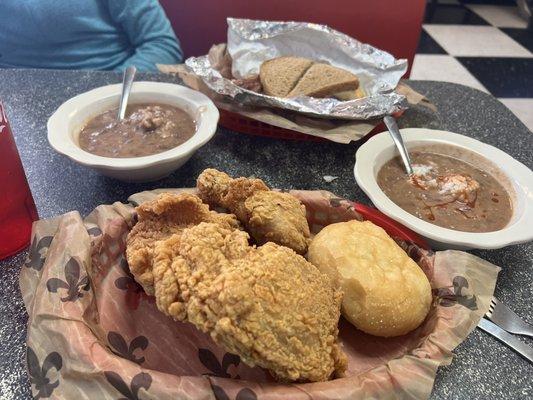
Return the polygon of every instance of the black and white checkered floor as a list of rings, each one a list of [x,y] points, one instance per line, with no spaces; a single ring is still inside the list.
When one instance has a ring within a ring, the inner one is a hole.
[[[500,1],[491,2],[505,5],[479,4],[488,2],[476,0],[467,1],[441,0],[438,4],[428,3],[421,37],[410,79],[449,81],[473,87],[492,94],[505,104],[510,109],[533,131],[533,29],[527,29],[527,21],[519,15],[517,7],[508,2]]]

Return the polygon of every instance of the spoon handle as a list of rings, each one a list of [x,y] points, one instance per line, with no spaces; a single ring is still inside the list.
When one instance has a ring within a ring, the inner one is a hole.
[[[122,120],[124,118],[128,102],[129,95],[132,87],[134,78],[136,71],[136,67],[131,66],[126,68],[124,72],[123,79],[122,91],[121,95],[118,116],[118,120]]]
[[[405,167],[406,171],[408,175],[412,175],[413,171],[410,158],[408,153],[403,142],[401,134],[395,119],[391,116],[388,115],[384,117],[384,122],[387,127],[390,134],[399,152]]]

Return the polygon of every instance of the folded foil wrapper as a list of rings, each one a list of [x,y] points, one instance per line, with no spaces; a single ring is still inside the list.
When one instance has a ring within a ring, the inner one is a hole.
[[[228,96],[238,103],[249,106],[272,107],[295,111],[318,117],[361,120],[370,119],[397,112],[407,108],[405,97],[394,91],[399,81],[407,69],[407,60],[394,58],[391,54],[360,42],[342,33],[323,25],[309,23],[268,21],[228,18],[228,37],[227,48],[233,62],[230,75],[218,69],[212,64],[208,55],[188,58],[185,63],[189,70],[200,77],[209,88],[221,95]],[[315,98],[304,96],[292,98],[283,98],[265,95],[238,85],[239,81],[257,77],[261,65],[264,61],[281,56],[297,56],[331,64],[349,71],[357,75],[360,81],[360,87],[367,97],[346,101],[342,101],[332,98]]]

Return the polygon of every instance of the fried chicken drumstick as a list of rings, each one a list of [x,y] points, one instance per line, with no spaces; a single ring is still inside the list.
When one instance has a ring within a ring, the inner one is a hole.
[[[329,277],[292,250],[270,242],[257,248],[248,244],[249,234],[218,223],[201,223],[157,243],[154,273],[155,292],[158,307],[161,311],[179,321],[188,321],[204,332],[209,333],[214,340],[228,351],[239,355],[243,362],[251,366],[257,365],[268,369],[279,379],[285,381],[323,381],[342,374],[346,367],[346,358],[337,340],[338,324],[342,294],[333,284]]]
[[[301,204],[299,200],[287,193],[271,191],[262,180],[258,179],[241,178],[233,179],[225,173],[212,169],[205,169],[198,178],[197,186],[201,198],[208,204],[225,208],[236,215],[238,219],[242,222],[259,245],[270,241],[290,248],[300,254],[306,254],[310,233],[305,213],[305,206]]]

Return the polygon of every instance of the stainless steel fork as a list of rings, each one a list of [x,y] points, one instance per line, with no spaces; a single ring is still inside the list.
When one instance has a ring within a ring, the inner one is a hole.
[[[533,337],[533,326],[524,321],[508,307],[504,303],[499,302],[497,298],[493,297],[489,309],[485,315],[489,319],[503,329],[510,333],[529,336],[529,337]]]

